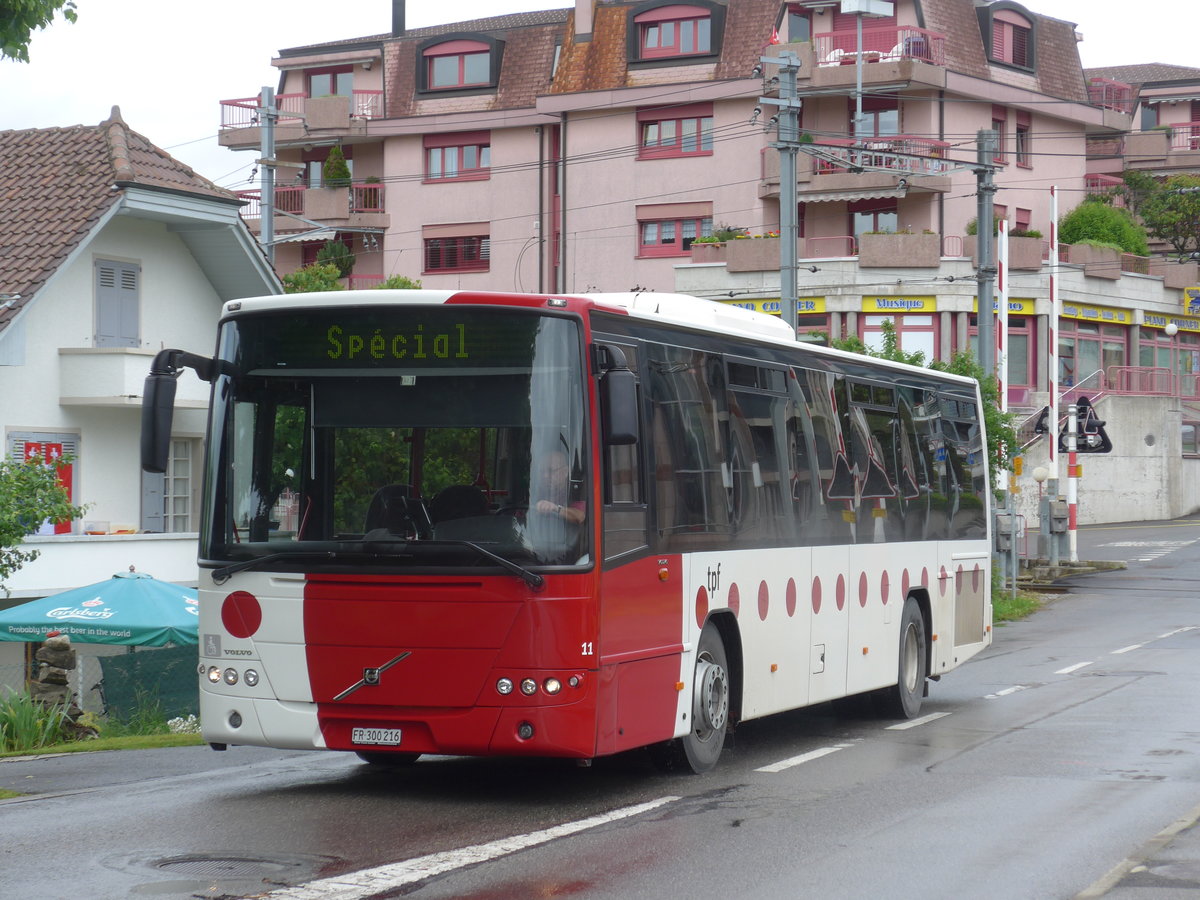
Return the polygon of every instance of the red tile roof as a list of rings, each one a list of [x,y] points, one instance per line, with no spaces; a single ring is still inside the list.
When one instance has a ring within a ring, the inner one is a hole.
[[[115,105],[109,118],[95,126],[0,131],[0,330],[4,329],[22,307],[27,304],[121,194],[123,186],[147,187],[233,201],[236,196],[213,184],[127,126]]]

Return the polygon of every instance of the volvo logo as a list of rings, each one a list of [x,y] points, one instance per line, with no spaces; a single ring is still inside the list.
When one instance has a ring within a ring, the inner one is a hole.
[[[380,667],[367,667],[363,669],[363,677],[356,683],[344,690],[333,698],[334,701],[339,701],[349,696],[363,686],[377,686],[380,682],[382,674],[390,668],[411,655],[411,651],[404,651]]]

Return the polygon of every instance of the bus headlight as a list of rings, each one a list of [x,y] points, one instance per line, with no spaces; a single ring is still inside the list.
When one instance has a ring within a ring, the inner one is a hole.
[[[231,685],[235,685],[239,679],[238,672],[232,668],[227,668],[223,674],[223,678],[226,684]]]
[[[562,684],[560,680],[551,676],[543,681],[543,688],[546,693],[550,695],[556,695],[562,690]]]
[[[512,693],[514,686],[512,680],[506,677],[504,677],[497,680],[496,689],[500,695],[508,695]]]
[[[207,672],[207,677],[210,682],[214,684],[219,683],[221,679],[221,672],[219,668],[215,666],[210,666]]]
[[[527,696],[531,696],[535,694],[537,690],[537,684],[535,680],[531,678],[527,678],[522,680],[520,687],[522,693]]]
[[[259,681],[259,675],[255,669],[247,669],[244,675],[244,680],[247,686],[252,687],[256,686]]]

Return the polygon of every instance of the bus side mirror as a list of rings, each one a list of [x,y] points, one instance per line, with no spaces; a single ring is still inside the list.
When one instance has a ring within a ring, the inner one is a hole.
[[[637,377],[628,367],[623,353],[618,348],[605,346],[600,348],[603,372],[599,385],[602,438],[605,446],[637,444],[638,438]]]
[[[141,443],[141,464],[144,471],[159,474],[166,472],[169,453],[174,401],[176,392],[176,379],[173,375],[149,374],[145,381],[142,409]]]

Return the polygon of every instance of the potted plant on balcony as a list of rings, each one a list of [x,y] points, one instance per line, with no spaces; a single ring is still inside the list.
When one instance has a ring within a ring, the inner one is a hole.
[[[728,242],[746,233],[746,229],[740,227],[723,224],[716,228],[712,234],[698,237],[693,240],[690,248],[693,262],[699,263],[726,262],[726,247]]]
[[[343,152],[339,146],[335,145],[331,148],[327,157],[322,166],[322,185],[327,188],[342,187],[348,187],[351,183],[351,173]]]

